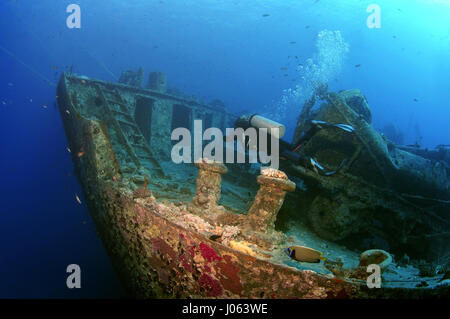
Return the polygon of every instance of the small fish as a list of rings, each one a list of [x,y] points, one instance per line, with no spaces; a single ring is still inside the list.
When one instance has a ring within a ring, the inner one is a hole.
[[[81,205],[82,203],[80,199],[76,193],[75,196],[75,197],[78,203]]]
[[[14,84],[10,82],[9,81],[8,86],[12,87],[13,85]]]
[[[70,111],[66,109],[66,113],[69,115],[70,115]]]
[[[418,102],[418,99],[416,98],[412,99],[416,102]]]
[[[86,84],[86,80],[82,79],[84,80],[81,80],[82,84],[86,85],[84,84]]]
[[[81,147],[80,152],[79,151],[77,155],[80,159],[85,154],[84,147]]]
[[[116,182],[117,182],[117,180],[116,176],[113,176],[113,181]]]
[[[282,67],[281,70],[286,71],[288,69],[286,67]]]
[[[71,149],[68,147],[66,148],[69,153],[71,153]]]
[[[86,221],[81,222],[83,223],[84,226],[86,223]]]
[[[356,63],[355,68],[357,68],[361,67],[361,64],[357,64]]]
[[[293,259],[294,259],[301,262],[316,263],[320,263],[321,260],[326,260],[326,258],[324,257],[322,252],[315,250],[314,249],[302,246],[291,246],[285,250],[286,254]]]
[[[290,44],[296,44],[296,42],[295,41],[291,41]]]
[[[266,17],[270,16],[270,14],[263,14],[262,17]]]
[[[53,65],[49,67],[53,69],[56,70],[57,68],[57,66]]]
[[[2,101],[3,106],[4,105],[8,105],[7,104],[5,101]]]
[[[42,106],[45,110],[47,107],[47,105],[46,104],[42,104]]]
[[[311,27],[308,25],[304,27],[307,29],[309,29]]]
[[[29,101],[32,103],[33,101],[30,97]]]

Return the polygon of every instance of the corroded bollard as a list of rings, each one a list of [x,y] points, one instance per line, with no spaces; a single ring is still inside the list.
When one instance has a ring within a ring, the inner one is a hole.
[[[261,170],[261,175],[257,177],[257,182],[261,185],[253,203],[248,212],[247,217],[247,223],[253,230],[261,232],[266,232],[269,230],[273,230],[277,214],[283,204],[286,193],[295,190],[295,183],[289,180],[285,173],[271,168],[266,168]]]
[[[227,172],[226,166],[222,163],[213,162],[206,159],[202,159],[202,162],[194,164],[199,168],[198,176],[196,182],[196,193],[193,199],[193,203],[197,206],[200,206],[205,208],[209,208],[217,206],[221,193],[221,182],[222,178],[221,175]]]

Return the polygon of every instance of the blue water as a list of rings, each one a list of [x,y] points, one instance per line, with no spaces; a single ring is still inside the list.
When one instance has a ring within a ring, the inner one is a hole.
[[[293,55],[303,62],[317,54],[316,39],[321,30],[339,31],[349,48],[340,71],[333,75],[329,82],[330,90],[358,88],[368,97],[376,129],[393,122],[405,134],[405,144],[419,141],[426,147],[449,143],[450,109],[450,0],[413,0],[341,1],[311,0],[88,0],[79,1],[41,0],[5,0],[0,2],[0,195],[0,298],[15,297],[21,298],[122,297],[123,292],[97,236],[76,180],[61,121],[55,106],[55,85],[61,72],[73,65],[73,72],[115,82],[122,70],[143,67],[146,71],[159,70],[167,73],[169,85],[208,100],[218,98],[224,101],[232,112],[267,110],[280,101],[284,90],[295,87],[295,71],[289,70],[287,78],[281,69],[287,65],[291,68]],[[66,287],[66,266],[73,263],[80,264],[82,271],[82,289],[70,290]],[[71,3],[81,5],[82,29],[68,29],[66,7]],[[366,24],[367,8],[373,2],[381,7],[381,29],[369,29]],[[291,135],[300,105],[287,105],[282,115]],[[82,205],[75,200],[75,193],[81,197]]]

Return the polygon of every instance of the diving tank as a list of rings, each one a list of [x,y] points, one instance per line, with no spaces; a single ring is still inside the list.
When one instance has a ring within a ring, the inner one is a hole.
[[[269,134],[272,134],[271,129],[278,129],[278,136],[274,136],[279,139],[280,139],[284,136],[285,132],[285,126],[272,120],[266,118],[255,114],[256,115],[252,115],[249,119],[249,122],[250,126],[258,129],[265,128],[267,129]]]

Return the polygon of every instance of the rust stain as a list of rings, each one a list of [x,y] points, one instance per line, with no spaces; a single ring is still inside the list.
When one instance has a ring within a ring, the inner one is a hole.
[[[206,244],[202,242],[200,245],[200,250],[203,257],[206,261],[211,262],[215,261],[216,260],[220,261],[223,259],[219,256],[218,256],[215,250]]]
[[[230,291],[236,294],[240,294],[243,288],[240,279],[238,275],[239,267],[233,263],[230,255],[225,255],[224,258],[226,262],[222,262],[218,263],[218,267],[220,275],[220,281],[225,289]]]
[[[206,274],[202,274],[202,275],[199,280],[199,285],[206,290],[207,296],[210,297],[217,297],[221,296],[223,291],[220,282],[214,279],[210,276]]]
[[[171,259],[171,266],[175,266],[173,264],[176,259],[176,253],[169,244],[167,244],[165,240],[160,238],[152,238],[152,242],[153,244],[154,250],[158,252],[163,256],[169,256]]]

